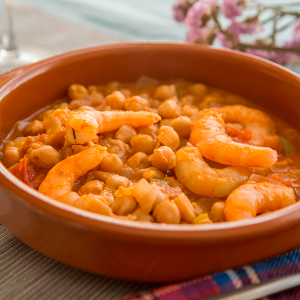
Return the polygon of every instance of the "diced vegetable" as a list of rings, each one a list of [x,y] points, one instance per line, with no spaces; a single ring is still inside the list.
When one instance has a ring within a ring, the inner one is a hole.
[[[166,181],[161,180],[151,177],[150,179],[150,183],[155,182],[159,182],[166,185],[168,185],[170,184]]]

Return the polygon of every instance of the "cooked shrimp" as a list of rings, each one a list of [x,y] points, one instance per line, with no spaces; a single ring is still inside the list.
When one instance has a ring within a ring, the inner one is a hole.
[[[204,160],[198,149],[194,147],[187,146],[176,152],[176,165],[175,172],[177,179],[191,191],[198,195],[214,197],[224,197],[228,195],[239,186],[246,182],[251,174],[250,170],[246,167],[234,166],[227,167],[223,169],[215,169],[210,167]]]
[[[95,146],[84,150],[72,156],[68,157],[54,166],[49,172],[39,188],[39,192],[45,195],[69,205],[99,214],[113,216],[112,210],[105,196],[100,193],[100,195],[90,194],[92,193],[80,195],[72,190],[75,180],[82,176],[90,170],[98,165],[106,155],[106,148],[99,146]]]
[[[263,147],[264,145],[264,138],[276,135],[275,126],[272,120],[263,112],[259,110],[251,108],[241,105],[229,105],[217,108],[211,109],[216,111],[222,115],[223,120],[227,123],[238,123],[242,125],[246,130],[252,131],[252,136],[248,143],[251,145]]]
[[[235,142],[225,133],[225,122],[219,113],[205,108],[205,110],[201,111],[193,127],[190,138],[191,144],[197,147],[203,156],[211,160],[228,165],[235,165],[267,168],[275,164],[277,160],[277,152],[271,148],[263,147],[259,147],[247,144],[243,144]]]
[[[106,148],[99,146],[96,146],[85,149],[77,154],[70,156],[55,165],[48,173],[46,177],[42,183],[39,188],[39,192],[54,199],[56,199],[60,196],[71,191],[75,181],[81,176],[85,175],[90,169],[92,169],[101,163],[102,159],[106,156]]]
[[[253,182],[249,181],[232,192],[229,196],[226,201],[224,210],[225,216],[227,221],[235,221],[245,219],[253,218],[257,215],[265,212],[277,210],[288,206],[295,203],[296,199],[295,194],[293,188],[287,187],[283,185],[277,185],[267,182]]]
[[[94,139],[97,134],[106,132],[116,130],[125,125],[129,125],[133,127],[146,126],[153,124],[159,121],[160,117],[156,114],[144,111],[135,112],[129,111],[108,111],[104,112],[100,111],[76,111],[71,114],[67,120],[66,130],[66,134],[65,138],[72,144],[83,144]]]

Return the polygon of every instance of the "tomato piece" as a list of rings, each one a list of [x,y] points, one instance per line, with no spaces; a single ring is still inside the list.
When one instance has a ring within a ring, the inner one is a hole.
[[[290,182],[292,181],[287,181],[283,180],[278,176],[280,175],[274,174],[267,176],[271,179],[281,183],[288,187],[293,187],[292,183]]]
[[[25,156],[20,161],[13,169],[12,172],[15,176],[26,184],[34,189],[38,190],[38,189],[40,185],[48,173],[38,170],[34,163],[33,163]]]
[[[242,129],[228,126],[225,126],[225,128],[227,135],[231,137],[233,141],[240,143],[248,143],[249,141],[252,137],[252,132],[246,129]]]

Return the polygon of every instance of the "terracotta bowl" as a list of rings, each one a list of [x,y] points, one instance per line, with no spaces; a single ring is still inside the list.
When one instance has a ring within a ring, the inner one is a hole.
[[[256,262],[293,249],[300,245],[300,203],[291,206],[271,214],[248,221],[199,226],[147,224],[122,221],[77,209],[46,197],[33,190],[14,177],[4,166],[0,163],[0,221],[9,231],[31,247],[50,257],[74,267],[108,276],[131,280],[155,282],[169,282],[189,279],[203,275]],[[232,51],[192,45],[162,44],[125,44],[87,49],[65,54],[18,69],[0,76],[0,139],[4,139],[15,123],[66,94],[66,89],[71,83],[92,84],[106,83],[113,80],[124,82],[135,81],[141,74],[164,80],[179,77],[217,87],[235,93],[261,104],[299,128],[300,110],[300,77],[279,66],[255,57]]]

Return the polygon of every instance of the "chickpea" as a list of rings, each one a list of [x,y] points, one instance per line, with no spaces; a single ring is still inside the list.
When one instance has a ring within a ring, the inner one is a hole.
[[[112,154],[104,158],[103,159],[100,165],[100,169],[105,172],[109,172],[118,173],[123,167],[123,163],[121,159],[115,154]]]
[[[156,176],[156,172],[152,170],[147,170],[143,173],[143,177],[146,179],[155,178]]]
[[[130,98],[131,94],[130,90],[128,89],[119,89],[120,92],[124,95],[126,99],[129,98]]]
[[[147,154],[146,154],[142,152],[137,152],[127,160],[126,164],[134,170],[139,170],[137,169],[145,168],[150,166],[149,158],[148,158]]]
[[[79,99],[83,97],[82,96],[88,95],[88,91],[83,85],[77,84],[73,84],[69,86],[68,91],[68,95],[71,100]]]
[[[125,158],[128,154],[130,150],[130,146],[120,140],[109,138],[105,138],[107,139],[99,140],[99,144],[102,146],[107,148],[107,152],[112,153],[110,154],[115,154],[121,159]]]
[[[117,109],[119,110],[123,109],[124,105],[124,104],[126,100],[125,96],[120,92],[118,91],[114,91],[105,98],[105,104],[113,109]]]
[[[183,193],[174,199],[174,201],[177,206],[179,210],[181,215],[181,219],[182,219],[190,223],[192,223],[195,218],[195,210],[193,206],[187,196]]]
[[[21,158],[20,152],[19,151],[17,147],[7,147],[4,152],[3,163],[6,167],[9,167],[17,163],[18,163]]]
[[[154,95],[154,98],[160,100],[164,100],[170,98],[174,96],[176,96],[176,90],[175,85],[162,85],[157,88]]]
[[[129,179],[132,179],[134,177],[135,173],[135,172],[132,168],[128,166],[124,166],[120,172],[118,172],[119,175],[125,177]]]
[[[219,222],[225,222],[226,220],[224,212],[225,204],[225,202],[215,202],[212,207],[209,216],[210,218],[214,223]]]
[[[123,125],[125,126],[120,127],[116,133],[114,138],[122,141],[125,143],[129,144],[131,138],[137,134],[136,130],[131,126],[127,125]]]
[[[45,145],[30,151],[28,156],[31,161],[32,161],[39,167],[47,169],[51,169],[54,166],[61,160],[61,156],[59,152],[58,152],[52,147],[48,145]]]
[[[191,95],[187,95],[182,99],[181,104],[182,108],[183,107],[187,105],[192,105],[195,100],[195,97]]]
[[[145,134],[150,136],[155,139],[156,139],[158,130],[158,127],[156,125],[152,124],[148,126],[143,126],[139,127],[136,129],[138,134]]]
[[[168,126],[171,127],[171,124],[174,119],[162,119],[160,122],[160,127],[164,126]]]
[[[129,196],[125,196],[121,195],[123,196],[116,197],[111,207],[114,213],[118,215],[122,215],[125,216],[131,213],[136,209],[137,205],[137,203],[133,196],[127,195]]]
[[[153,216],[152,216],[148,214],[143,213],[143,211],[139,208],[137,209],[130,215],[134,216],[136,221],[145,222],[154,222],[154,220]]]
[[[104,99],[103,95],[100,93],[96,91],[92,91],[91,93],[90,91],[90,99],[92,102],[92,106],[96,106],[101,104],[102,102],[103,104]]]
[[[69,105],[69,109],[71,110],[78,109],[80,107],[85,106],[90,107],[92,102],[90,100],[82,99],[76,99],[72,101],[71,101]]]
[[[158,204],[154,210],[153,215],[158,222],[160,223],[175,224],[179,224],[180,222],[180,212],[178,208],[173,200],[172,200],[167,199]]]
[[[143,134],[137,134],[131,139],[130,144],[133,150],[137,152],[143,152],[147,154],[147,155],[151,154],[156,144],[154,140],[151,136]]]
[[[180,116],[172,121],[171,123],[171,127],[178,133],[179,137],[187,137],[190,135],[192,127],[192,123],[190,119],[186,116]]]
[[[115,91],[117,91],[118,88],[120,84],[118,81],[114,81],[110,82],[108,85],[107,83],[106,90],[107,94],[109,94]]]
[[[74,154],[71,146],[64,146],[66,147],[62,147],[59,151],[60,156],[61,154],[61,160],[63,160],[69,156],[73,155]]]
[[[174,153],[171,148],[164,146],[155,149],[153,153],[150,157],[150,161],[153,167],[154,167],[163,171],[170,170],[168,169],[173,169],[176,165],[176,158]]]
[[[87,146],[79,145],[73,145],[71,146],[74,153],[75,154],[76,154],[88,148]]]
[[[43,122],[42,122],[38,120],[34,120],[33,122],[29,124],[22,130],[22,134],[25,136],[30,136],[28,135],[34,136],[40,134],[47,132],[46,131],[43,125]]]
[[[158,140],[164,145],[171,148],[174,152],[178,148],[180,141],[180,139],[178,135],[174,129],[170,127],[166,126],[163,126],[159,129],[158,134]]]
[[[117,189],[119,186],[128,187],[130,184],[130,182],[128,178],[122,176],[116,175],[115,174],[113,175],[108,177],[105,182],[105,186],[110,186]]]
[[[150,174],[153,175],[150,177],[156,178],[162,180],[164,177],[165,176],[163,172],[158,169],[154,167],[148,167],[150,168],[140,169],[136,171],[136,175],[141,178],[142,177],[146,178],[149,173],[149,171],[154,171]],[[155,172],[155,176],[154,174]]]
[[[180,116],[180,106],[178,105],[176,100],[165,100],[158,108],[158,113],[162,118],[167,119],[172,119],[177,117]]]
[[[190,89],[193,95],[198,98],[202,98],[203,97],[207,94],[208,90],[206,85],[202,84],[198,84],[200,83],[193,85]]]
[[[96,195],[100,195],[104,187],[104,183],[98,180],[87,181],[83,186],[82,185],[78,191],[78,194],[81,195],[87,195],[91,193]]]
[[[198,108],[188,105],[185,105],[182,110],[182,115],[185,116],[190,117],[196,113],[199,112]]]
[[[134,96],[130,98],[129,98],[125,101],[124,108],[127,111],[138,111],[145,110],[149,105],[149,101],[139,96]]]

